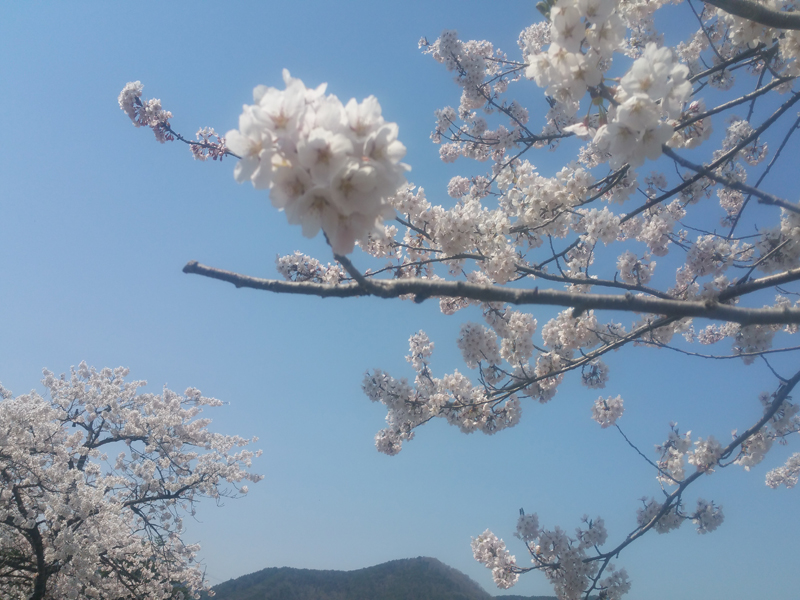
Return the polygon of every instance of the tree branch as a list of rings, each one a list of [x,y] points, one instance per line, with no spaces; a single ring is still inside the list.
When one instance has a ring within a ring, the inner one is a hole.
[[[618,546],[613,549],[586,560],[586,562],[599,560],[603,561],[603,565],[607,565],[609,561],[618,556],[622,550],[655,526],[658,521],[672,509],[688,486],[706,473],[698,469],[696,472],[684,479],[672,493],[668,495],[658,513],[647,523],[637,528],[626,537]],[[722,450],[720,461],[730,456],[736,448],[740,446],[763,427],[778,411],[793,389],[800,381],[800,370],[792,378],[782,383],[775,393],[772,403],[766,408],[762,417],[752,426],[738,436]]]
[[[183,273],[200,275],[231,283],[237,287],[244,287],[274,292],[339,298],[365,296],[392,298],[414,294],[418,303],[432,297],[458,297],[485,302],[505,302],[518,305],[546,305],[572,307],[578,313],[592,309],[655,314],[681,318],[692,317],[735,322],[743,325],[800,323],[800,308],[746,308],[721,304],[713,301],[686,301],[641,297],[628,293],[623,295],[585,294],[553,290],[531,290],[479,285],[464,282],[436,281],[420,279],[382,280],[369,280],[367,289],[361,284],[330,285],[307,282],[290,282],[257,278],[202,265],[192,260],[183,269]]]
[[[795,213],[800,213],[800,206],[748,185],[719,175],[709,168],[695,164],[685,159],[673,151],[670,147],[664,146],[662,149],[664,154],[675,161],[679,164],[715,181],[731,189],[734,189],[757,197],[761,203],[778,206]]]
[[[704,0],[706,4],[714,6],[730,14],[770,27],[787,30],[800,30],[800,14],[776,11],[769,9],[764,6],[748,0]]]
[[[784,77],[772,81],[768,84],[758,88],[752,92],[744,95],[739,98],[717,106],[691,118],[679,123],[675,127],[676,130],[680,130],[701,120],[747,102],[752,101],[765,94],[769,91],[794,79],[793,77]]]

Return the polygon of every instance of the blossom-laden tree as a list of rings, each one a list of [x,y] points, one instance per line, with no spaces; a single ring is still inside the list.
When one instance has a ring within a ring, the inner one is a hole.
[[[194,562],[199,546],[185,544],[181,538],[183,513],[193,514],[199,498],[235,497],[248,492],[242,481],[259,481],[262,477],[248,471],[252,458],[261,454],[242,448],[254,440],[208,432],[209,419],[199,417],[203,407],[223,404],[190,387],[182,396],[165,388],[161,395],[137,392],[146,382],[125,380],[127,368],[95,370],[83,363],[67,377],[43,371],[49,400],[34,392],[16,397],[0,386],[0,597],[11,600],[55,600],[84,598],[157,600],[193,596],[206,587],[202,569]]]
[[[377,369],[367,373],[362,387],[370,399],[387,406],[387,427],[376,435],[377,450],[395,455],[420,426],[438,416],[466,432],[495,433],[519,422],[522,401],[548,403],[571,371],[590,389],[606,388],[610,374],[604,355],[626,347],[660,348],[700,357],[766,363],[774,379],[753,406],[759,417],[722,442],[711,435],[695,437],[671,424],[653,456],[636,448],[653,469],[660,490],[638,508],[633,530],[611,545],[602,518],[587,520],[574,535],[540,526],[538,514],[520,514],[516,534],[530,555],[529,566],[522,566],[490,530],[473,539],[474,557],[491,569],[497,585],[510,588],[524,571],[544,572],[561,599],[622,597],[631,587],[625,569],[615,569],[610,560],[651,529],[664,534],[690,519],[701,533],[711,532],[724,520],[720,505],[701,499],[687,500],[687,488],[700,478],[734,464],[748,469],[762,461],[770,449],[800,430],[797,406],[790,401],[800,373],[780,374],[773,364],[774,354],[800,351],[789,342],[800,322],[797,282],[800,278],[800,205],[763,188],[799,125],[795,80],[800,73],[800,17],[797,0],[685,0],[548,0],[536,6],[545,18],[521,31],[521,60],[514,60],[487,41],[461,41],[452,30],[419,46],[452,73],[462,92],[459,107],[438,109],[433,138],[445,163],[467,157],[491,165],[483,175],[452,178],[447,191],[454,200],[448,207],[430,203],[423,189],[402,183],[404,150],[395,125],[384,121],[375,98],[345,103],[284,74],[286,90],[258,86],[236,129],[223,136],[204,128],[192,142],[174,132],[158,100],[143,101],[141,83],[127,84],[118,101],[137,126],[151,126],[161,141],[176,138],[190,144],[196,159],[239,157],[234,178],[269,191],[270,201],[309,237],[323,229],[336,261],[326,264],[298,252],[276,261],[284,281],[255,278],[189,262],[184,271],[266,291],[336,297],[373,296],[423,301],[437,297],[444,315],[467,309],[484,323],[464,322],[457,342],[471,376],[458,371],[437,378],[432,365],[433,344],[423,331],[411,336],[409,360],[417,375],[412,383]],[[531,111],[510,96],[513,88],[544,87],[547,107],[543,125],[531,123]],[[596,399],[591,414],[601,427],[619,429],[624,399],[613,395]],[[529,158],[536,149],[568,151],[566,165],[552,177],[539,173]],[[766,485],[794,487],[800,472],[800,452],[767,473]],[[539,328],[527,305],[556,305],[566,309]],[[360,270],[345,256],[357,244],[369,256]],[[667,47],[658,26],[670,10],[670,38],[683,40]],[[633,313],[627,324],[614,320],[609,311]]]

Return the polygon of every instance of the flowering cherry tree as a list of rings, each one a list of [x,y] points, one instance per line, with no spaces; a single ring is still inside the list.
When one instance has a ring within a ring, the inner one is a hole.
[[[0,598],[34,600],[92,598],[125,598],[158,599],[192,597],[205,588],[203,572],[194,561],[199,546],[186,544],[181,540],[183,514],[193,515],[199,498],[235,497],[248,492],[244,481],[258,482],[262,477],[249,472],[252,458],[261,454],[242,448],[254,440],[208,432],[209,419],[199,417],[203,406],[221,406],[221,401],[202,396],[197,389],[187,389],[183,396],[164,388],[162,395],[137,393],[146,382],[125,380],[127,368],[95,370],[83,363],[66,377],[43,371],[49,400],[34,392],[16,397],[0,387]]]
[[[423,331],[411,336],[408,358],[416,374],[412,382],[378,369],[367,372],[362,386],[368,398],[387,407],[386,427],[375,436],[378,451],[396,455],[422,425],[439,416],[462,431],[492,434],[519,423],[522,405],[551,402],[565,377],[575,376],[590,390],[612,386],[605,354],[628,347],[658,348],[702,358],[766,363],[774,377],[753,404],[760,416],[722,440],[669,426],[653,454],[634,447],[652,468],[659,490],[641,501],[632,530],[611,543],[602,518],[586,519],[574,534],[541,526],[538,514],[521,512],[515,534],[530,559],[519,563],[503,542],[489,530],[473,539],[474,557],[491,569],[498,587],[511,587],[525,571],[541,571],[561,599],[620,598],[630,589],[628,575],[610,561],[651,529],[664,534],[690,520],[703,535],[723,523],[722,507],[686,492],[695,481],[734,464],[748,470],[800,429],[798,407],[790,399],[800,373],[779,374],[772,357],[800,349],[790,341],[800,322],[800,204],[766,188],[784,149],[799,127],[795,81],[800,72],[800,18],[795,0],[646,1],[642,0],[547,0],[536,5],[543,18],[521,31],[516,59],[485,41],[463,41],[451,30],[419,47],[449,71],[462,92],[458,106],[438,109],[432,138],[444,163],[468,158],[488,165],[481,175],[453,177],[446,190],[452,200],[443,206],[430,202],[424,190],[406,182],[397,126],[384,120],[376,98],[343,103],[320,87],[311,90],[284,71],[285,91],[259,86],[240,117],[239,128],[222,136],[203,128],[194,142],[175,134],[158,100],[143,101],[141,83],[127,84],[118,101],[137,126],[150,126],[159,140],[181,139],[198,159],[236,157],[235,179],[269,191],[270,201],[310,238],[322,229],[335,258],[328,264],[299,252],[276,260],[282,280],[257,278],[189,262],[184,271],[270,292],[342,297],[368,296],[437,302],[445,316],[464,310],[483,322],[464,321],[457,342],[467,369],[437,376],[433,361],[434,344]],[[590,409],[601,428],[618,429],[625,401],[613,392],[601,394]],[[767,474],[766,485],[794,487],[800,473],[800,452]],[[543,88],[548,110],[539,123],[511,93]],[[533,161],[536,150],[565,152],[565,166],[553,175],[540,174]],[[563,306],[558,315],[539,326],[530,305]],[[358,246],[362,269],[346,257]]]

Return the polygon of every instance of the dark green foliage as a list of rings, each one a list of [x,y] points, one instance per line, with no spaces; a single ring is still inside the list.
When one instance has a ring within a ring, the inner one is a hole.
[[[467,576],[433,558],[420,557],[412,559],[402,559],[363,569],[351,571],[328,571],[286,568],[268,568],[221,584],[213,588],[216,593],[214,600],[492,600],[493,597]],[[523,600],[555,600],[551,597],[527,597]],[[522,600],[521,596],[509,596],[502,599]]]

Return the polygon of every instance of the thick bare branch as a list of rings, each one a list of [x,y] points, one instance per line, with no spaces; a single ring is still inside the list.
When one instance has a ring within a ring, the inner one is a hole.
[[[747,0],[704,0],[706,3],[716,7],[730,14],[770,27],[788,30],[800,30],[800,14],[796,13],[781,12],[770,9],[763,5]]]
[[[385,280],[369,280],[366,287],[356,283],[341,285],[320,284],[307,282],[290,282],[252,277],[210,267],[191,261],[183,269],[183,273],[196,274],[231,283],[237,287],[244,287],[274,292],[341,298],[363,296],[375,296],[385,298],[395,298],[406,295],[414,295],[417,303],[433,297],[458,297],[485,302],[505,302],[518,305],[545,305],[571,307],[578,313],[592,309],[665,315],[680,318],[691,317],[740,323],[744,325],[800,323],[800,309],[745,308],[711,302],[670,300],[635,296],[629,292],[623,295],[583,294],[556,290],[516,289],[497,286],[484,286],[463,282],[435,281],[419,279]]]
[[[735,297],[741,296],[751,292],[795,281],[800,280],[800,268],[796,268],[787,271],[748,281],[742,281],[731,286],[722,291],[719,296],[719,300],[723,302]]]

